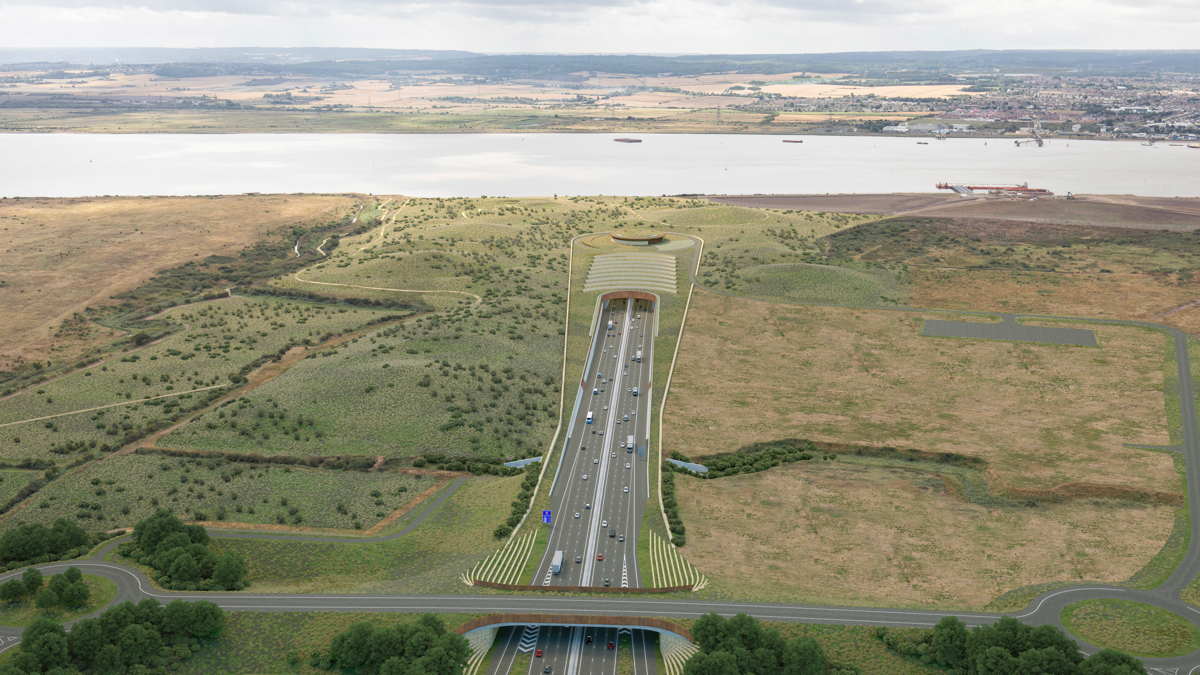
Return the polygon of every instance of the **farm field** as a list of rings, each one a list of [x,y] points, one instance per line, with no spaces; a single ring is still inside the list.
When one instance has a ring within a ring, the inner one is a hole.
[[[0,458],[70,456],[90,450],[120,448],[125,433],[153,419],[168,418],[179,409],[187,409],[208,390],[227,387],[244,366],[293,344],[314,343],[396,313],[288,300],[237,297],[170,310],[166,315],[186,328],[154,345],[111,358],[100,364],[0,399],[0,420],[5,435],[0,436]]]
[[[937,468],[870,464],[842,455],[835,461],[814,460],[780,466],[766,471],[705,481],[678,474],[675,479],[680,514],[688,529],[685,557],[710,579],[708,594],[748,601],[929,608],[983,611],[994,598],[1012,590],[1045,582],[1123,582],[1150,562],[1168,539],[1174,519],[1174,508],[1090,498],[1028,507],[1010,503],[969,503],[950,493]]]
[[[263,593],[281,592],[298,593],[343,592],[393,594],[424,593],[466,593],[472,590],[459,580],[459,576],[496,549],[496,542],[492,532],[520,490],[521,476],[498,478],[484,477],[470,479],[414,531],[395,540],[369,543],[337,543],[226,539],[215,539],[209,547],[220,555],[231,548],[245,557],[255,591]]]
[[[0,301],[7,309],[6,320],[0,323],[0,371],[48,360],[56,362],[73,360],[86,349],[121,334],[88,322],[63,328],[62,323],[91,305],[116,304],[109,298],[129,290],[150,279],[158,270],[209,256],[232,256],[274,228],[291,227],[298,221],[315,222],[338,218],[357,200],[353,195],[287,195],[253,196],[238,195],[217,197],[161,197],[149,198],[103,197],[80,199],[6,199],[0,202],[0,226],[4,234],[5,265],[0,277]]]
[[[1128,448],[1124,444],[1169,445],[1163,386],[1164,372],[1175,373],[1173,350],[1163,334],[1135,327],[1095,326],[1100,348],[927,337],[919,336],[924,318],[960,318],[918,313],[777,305],[696,292],[664,420],[667,432],[664,450],[680,452],[697,460],[759,442],[795,438],[826,442],[901,447],[974,456],[988,462],[998,481],[1012,488],[1048,489],[1072,481],[1173,492],[1177,483],[1171,458],[1166,454]]]
[[[52,482],[38,492],[29,506],[0,524],[0,529],[10,529],[20,522],[36,522],[49,526],[58,518],[74,519],[88,531],[130,527],[162,508],[170,509],[185,520],[271,524],[326,528],[367,529],[433,484],[433,479],[381,471],[371,472],[318,469],[284,465],[233,463],[220,459],[187,459],[147,453],[107,458],[84,471],[75,472]]]
[[[365,622],[381,627],[412,623],[422,615],[363,612],[227,612],[225,625],[220,638],[208,641],[196,656],[185,662],[178,672],[182,675],[238,674],[289,675],[296,673],[311,675],[330,672],[309,664],[309,658],[315,652],[328,655],[330,643],[334,636],[348,629],[351,624]],[[449,629],[476,618],[479,614],[437,614]],[[294,664],[289,662],[291,654],[297,657]]]

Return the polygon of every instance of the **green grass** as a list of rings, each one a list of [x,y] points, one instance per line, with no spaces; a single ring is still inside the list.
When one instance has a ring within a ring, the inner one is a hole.
[[[116,597],[117,587],[115,583],[103,577],[86,574],[82,578],[92,592],[88,604],[75,610],[60,606],[47,610],[40,610],[35,607],[32,595],[21,602],[0,604],[0,626],[20,628],[28,626],[34,619],[44,616],[61,623],[74,620],[100,610],[110,603]],[[45,584],[49,584],[49,576],[46,577]]]
[[[334,543],[235,539],[215,539],[209,548],[220,554],[227,550],[236,550],[246,558],[249,571],[248,577],[257,592],[466,593],[472,590],[459,580],[460,575],[497,548],[492,532],[518,492],[522,476],[498,479],[485,477],[469,480],[419,527],[407,535],[391,541]]]
[[[16,494],[28,481],[41,476],[42,472],[16,469],[0,469],[0,503],[6,502]]]
[[[712,270],[702,272],[702,282],[717,290],[736,290],[737,294],[753,298],[850,305],[884,306],[904,304],[907,292],[902,281],[903,271],[874,268],[852,263],[844,263],[840,266],[803,263],[781,263],[743,268],[738,273],[741,281],[726,288],[718,283],[721,277],[703,277]]]
[[[150,347],[113,358],[103,364],[23,391],[0,402],[0,424],[82,411],[45,420],[29,421],[0,428],[0,458],[73,456],[89,449],[120,448],[124,434],[145,424],[149,420],[166,418],[204,400],[207,392],[189,393],[198,389],[230,385],[229,374],[237,374],[242,367],[293,342],[308,340],[316,344],[324,335],[346,332],[389,313],[385,311],[327,306],[302,302],[237,297],[190,307],[178,307],[166,315],[186,328]]]
[[[281,516],[288,525],[353,529],[358,522],[365,530],[433,484],[432,479],[387,472],[342,471],[264,464],[229,463],[222,459],[183,459],[154,454],[134,454],[110,458],[53,482],[39,492],[30,506],[0,525],[4,529],[15,527],[18,522],[38,522],[48,525],[60,517],[75,519],[86,529],[108,529],[130,526],[154,513],[157,508],[168,508],[186,519],[279,524]],[[345,506],[345,514],[338,509],[339,504]]]
[[[1140,657],[1163,658],[1189,654],[1200,648],[1200,631],[1184,618],[1171,612],[1150,605],[1124,600],[1104,599],[1083,601],[1071,604],[1062,610],[1060,618],[1064,626],[1074,635],[1097,646],[1115,649]]]
[[[509,675],[528,675],[530,672],[530,668],[532,657],[532,652],[523,652],[515,654],[511,667],[509,671]]]
[[[272,675],[311,675],[330,672],[309,665],[309,657],[314,651],[327,655],[332,638],[349,627],[352,623],[365,622],[381,627],[415,622],[420,614],[404,614],[353,612],[226,612],[226,625],[219,638],[204,641],[204,647],[177,672],[183,675],[210,675],[217,672],[223,675],[253,674]],[[451,629],[481,615],[475,614],[437,614],[439,618]],[[288,663],[288,655],[293,652],[300,660],[294,667]]]

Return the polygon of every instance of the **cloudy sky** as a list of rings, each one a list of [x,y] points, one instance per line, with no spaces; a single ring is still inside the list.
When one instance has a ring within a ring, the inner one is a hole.
[[[1199,46],[1200,0],[974,0],[425,0],[0,0],[0,47],[243,47],[248,46],[455,49],[484,52],[727,53],[802,53],[840,51],[1039,48],[1186,49]]]

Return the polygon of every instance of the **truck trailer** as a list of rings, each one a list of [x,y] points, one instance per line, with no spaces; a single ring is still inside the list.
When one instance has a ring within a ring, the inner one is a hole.
[[[560,550],[555,552],[554,556],[552,560],[551,569],[553,574],[558,575],[561,571],[563,556],[563,551]]]

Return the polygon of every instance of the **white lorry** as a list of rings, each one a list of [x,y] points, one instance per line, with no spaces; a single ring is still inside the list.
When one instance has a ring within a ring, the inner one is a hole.
[[[563,556],[563,551],[555,551],[555,554],[552,560],[551,569],[553,574],[558,575],[561,571]]]

